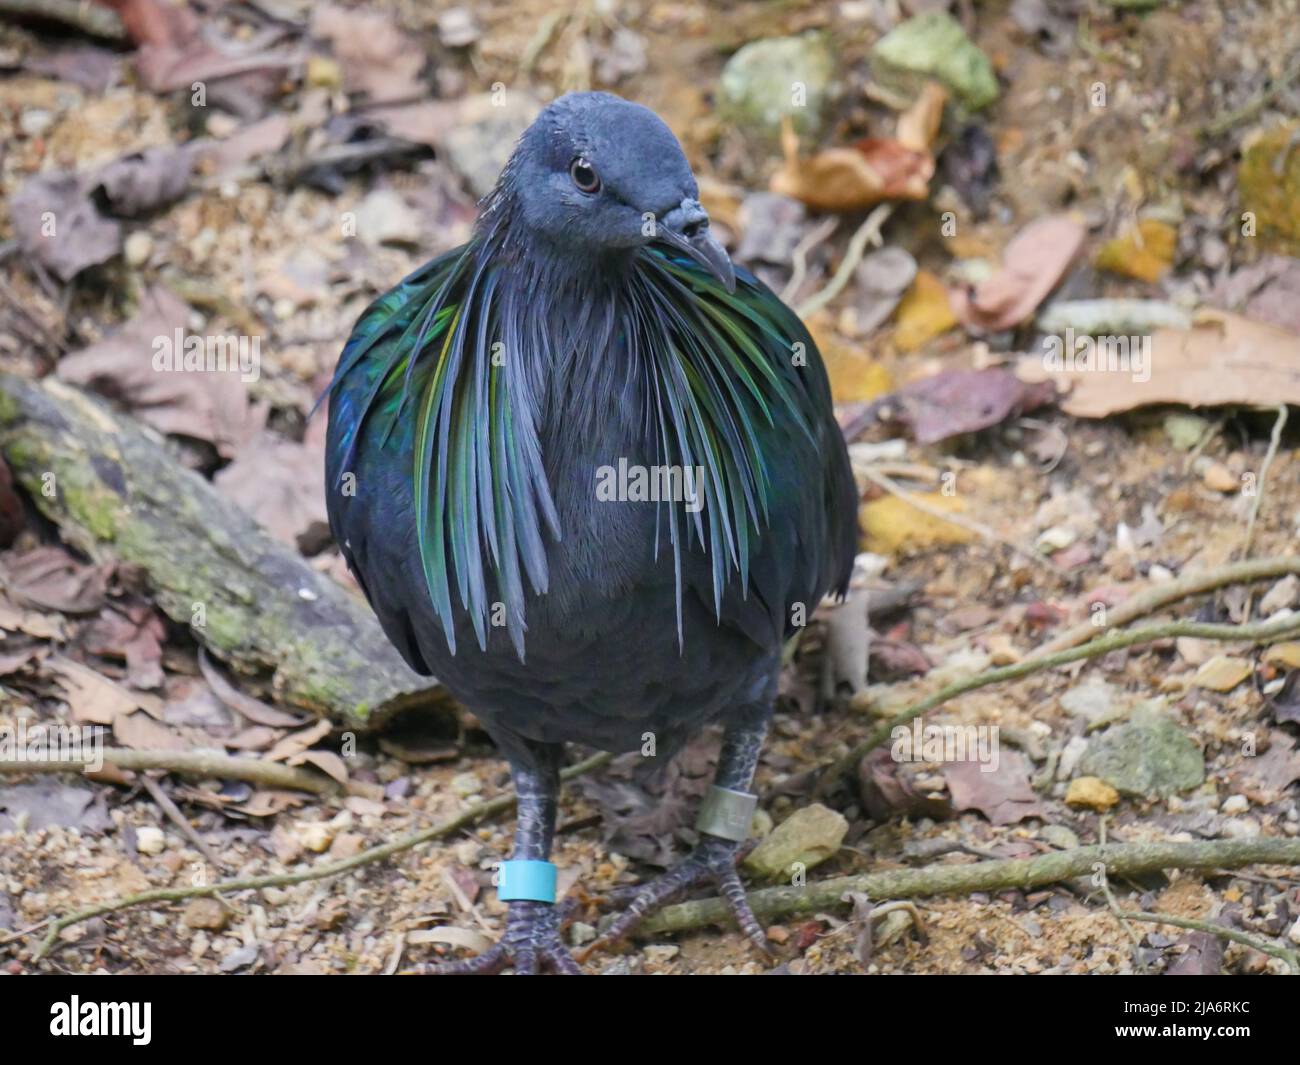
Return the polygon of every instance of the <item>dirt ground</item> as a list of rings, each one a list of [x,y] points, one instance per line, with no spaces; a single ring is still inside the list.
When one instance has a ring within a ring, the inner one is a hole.
[[[858,420],[854,464],[902,483],[979,529],[924,517],[863,475],[863,586],[897,594],[888,609],[872,611],[871,675],[856,693],[827,646],[834,605],[820,610],[790,667],[756,783],[766,829],[812,802],[813,768],[843,755],[881,720],[957,678],[1012,661],[1132,591],[1243,558],[1291,555],[1300,529],[1300,472],[1293,424],[1269,451],[1280,396],[1261,384],[1252,402],[1157,403],[1088,418],[1021,400],[974,430],[924,444],[873,401],[935,374],[1015,365],[1033,331],[973,328],[930,290],[985,279],[1012,237],[1036,220],[1069,213],[1084,229],[1087,249],[1063,275],[1058,297],[1129,297],[1222,308],[1224,286],[1286,250],[1241,234],[1238,163],[1255,136],[1300,113],[1295,94],[1258,99],[1296,56],[1297,3],[1159,3],[1140,15],[1082,1],[1057,4],[960,3],[951,6],[998,74],[1000,99],[969,119],[946,114],[927,195],[898,205],[883,228],[884,245],[907,250],[921,273],[892,318],[873,325],[859,284],[808,317],[829,365],[843,425]],[[316,59],[240,85],[236,101],[196,121],[181,89],[152,90],[133,66],[132,44],[93,46],[116,64],[106,85],[84,84],[85,59],[53,61],[88,39],[47,27],[0,25],[0,198],[9,203],[33,175],[105,165],[130,152],[229,134],[268,115],[288,115],[294,129],[279,148],[203,179],[127,221],[124,251],[68,280],[28,262],[9,223],[0,228],[0,369],[36,379],[98,344],[100,360],[79,378],[138,411],[147,406],[105,344],[155,285],[165,285],[214,331],[264,334],[263,373],[246,395],[253,418],[230,443],[174,433],[179,453],[325,572],[350,582],[319,521],[319,419],[305,420],[356,315],[377,293],[470,232],[474,180],[436,148],[286,179],[276,166],[321,150],[330,121],[348,117],[343,44],[315,48]],[[236,783],[159,778],[206,855],[136,778],[0,777],[0,965],[12,972],[388,973],[490,945],[504,920],[489,879],[511,844],[509,815],[329,879],[107,913],[67,930],[49,957],[33,959],[47,921],[77,909],[149,889],[297,871],[359,853],[509,792],[507,767],[469,719],[458,742],[430,752],[417,739],[363,737],[345,762],[353,794],[330,800]],[[1300,710],[1290,694],[1300,652],[1172,638],[961,695],[925,717],[928,724],[999,726],[1003,768],[965,803],[939,765],[870,761],[827,802],[848,821],[843,841],[810,880],[939,862],[1026,857],[1100,841],[1296,838],[1300,831]],[[429,55],[418,82],[448,106],[503,84],[544,100],[565,89],[607,88],[654,108],[682,139],[713,217],[734,248],[759,225],[744,207],[782,165],[779,147],[748,138],[719,113],[718,82],[727,59],[746,42],[822,29],[832,41],[843,83],[818,141],[823,148],[891,134],[906,103],[873,78],[869,52],[886,30],[925,5],[866,0],[837,3],[492,3],[474,5],[471,43],[455,45],[454,3],[366,3]],[[208,745],[246,756],[271,753],[294,730],[247,721],[203,679],[194,635],[160,613],[144,585],[69,550],[25,494],[26,523],[1,556],[0,721],[98,721],[118,746]],[[1187,966],[1245,974],[1285,972],[1282,959],[1190,931],[1120,922],[1101,894],[1082,881],[1030,890],[927,899],[874,925],[845,905],[769,927],[776,961],[763,961],[732,928],[644,937],[585,966],[602,973],[1127,973]],[[639,880],[690,848],[693,813],[718,738],[710,734],[689,749],[668,783],[641,780],[630,758],[566,786],[555,858],[564,888],[591,895]],[[1112,885],[1120,906],[1219,922],[1296,951],[1300,873],[1256,865],[1240,871],[1176,872]],[[1066,802],[1082,744],[1155,706],[1204,758],[1204,781],[1168,796]],[[69,658],[147,699],[148,728],[115,728],[54,664]],[[1139,219],[1168,227],[1174,239],[1157,277],[1097,266],[1100,250]],[[1193,598],[1145,620],[1260,621],[1272,583]],[[866,209],[806,248],[806,278],[788,294],[796,306],[826,286]],[[939,151],[972,124],[996,152],[997,173],[964,180]],[[200,18],[247,44],[273,24],[215,3]],[[340,241],[335,221],[349,211],[393,229],[392,241]],[[12,575],[40,550],[57,550],[63,563],[22,590]],[[311,5],[284,0],[273,7],[296,48]],[[1218,654],[1244,666],[1237,682],[1215,691],[1203,669]],[[790,254],[758,270],[779,291],[795,268]],[[589,939],[599,914],[585,905],[571,936]],[[257,478],[272,445],[286,476]],[[183,420],[192,396],[161,401]],[[1205,127],[1247,109],[1219,133]],[[1108,104],[1088,106],[1099,82]]]

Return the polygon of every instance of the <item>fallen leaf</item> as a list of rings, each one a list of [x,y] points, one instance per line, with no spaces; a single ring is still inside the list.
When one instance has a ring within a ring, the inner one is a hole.
[[[117,255],[122,246],[123,234],[120,222],[102,216],[86,193],[84,179],[68,171],[53,171],[30,178],[11,198],[9,216],[16,237],[24,253],[42,264],[66,283],[87,267],[102,264]]]
[[[292,133],[292,124],[286,115],[276,113],[242,127],[224,139],[205,141],[195,149],[196,162],[217,181],[225,180],[240,173],[250,162],[280,151]]]
[[[1087,230],[1080,222],[1068,215],[1054,215],[1037,220],[1020,230],[1004,250],[1001,269],[969,291],[960,288],[952,293],[952,302],[956,314],[970,332],[976,335],[1000,332],[1026,321],[1060,281],[1079,253]]]
[[[772,176],[769,186],[772,192],[792,197],[817,210],[840,212],[857,211],[885,200],[924,200],[929,195],[929,182],[935,167],[934,158],[926,151],[917,151],[889,138],[866,138],[849,147],[832,147],[805,159],[798,155],[798,136],[787,119],[782,127],[783,167]]]
[[[342,785],[346,785],[350,777],[344,760],[334,752],[313,750],[307,750],[286,759],[286,764],[290,766],[299,766],[305,764],[310,764],[321,770]]]
[[[79,562],[63,549],[51,546],[36,548],[0,562],[0,575],[4,578],[7,594],[16,605],[76,615],[94,613],[104,605],[106,584],[112,568]]]
[[[309,727],[285,736],[265,756],[268,761],[283,761],[306,750],[329,733],[331,728],[330,721],[322,719]]]
[[[190,146],[175,147],[166,146],[151,148],[123,156],[106,165],[87,179],[86,186],[91,196],[103,203],[111,214],[137,217],[174,203],[188,190],[195,152]]]
[[[56,826],[75,827],[86,832],[102,832],[112,827],[112,821],[93,790],[68,784],[52,777],[0,788],[0,832],[16,829],[19,818],[29,832]]]
[[[1245,317],[1267,325],[1271,325],[1300,335],[1300,259],[1279,255],[1265,255],[1255,262],[1241,267],[1218,283],[1205,300],[1213,306],[1240,313]]]
[[[1023,756],[1017,751],[1001,750],[994,772],[985,772],[986,766],[977,761],[945,762],[941,770],[950,792],[954,808],[958,810],[978,810],[994,825],[1014,824],[1028,817],[1043,817],[1044,811],[1037,796],[1030,785],[1027,767]]]
[[[38,612],[18,609],[10,603],[0,600],[0,630],[11,633],[22,633],[39,639],[63,641],[67,637],[66,626],[62,617],[56,614],[44,614]]]
[[[1065,412],[1076,417],[1100,418],[1154,404],[1177,404],[1190,407],[1227,405],[1275,407],[1280,404],[1300,405],[1300,335],[1255,322],[1228,312],[1206,309],[1197,313],[1191,330],[1159,329],[1149,339],[1149,349],[1144,357],[1137,342],[1145,338],[1111,338],[1131,341],[1129,362],[1110,365],[1110,358],[1098,347],[1091,362],[1076,361],[1073,367],[1043,354],[1020,359],[1015,370],[1026,381],[1054,380],[1061,390],[1070,390],[1059,402]]]
[[[936,546],[967,543],[973,539],[973,532],[919,510],[904,500],[892,495],[887,495],[863,505],[859,510],[860,525],[864,533],[865,549],[880,554],[892,555],[904,551],[921,551]],[[961,513],[965,508],[963,501],[954,496],[946,496],[939,493],[918,493],[915,498],[938,509]]]
[[[491,940],[481,933],[474,930],[450,926],[432,929],[418,930],[407,933],[407,944],[415,946],[437,944],[463,949],[477,954],[482,953],[492,946]]]
[[[320,537],[328,526],[323,481],[319,474],[324,465],[324,442],[313,436],[303,443],[289,440],[269,430],[263,430],[248,442],[229,465],[217,472],[213,480],[218,491],[245,510],[278,540],[297,545],[300,535],[309,534]]]
[[[348,92],[364,94],[371,102],[384,102],[428,96],[428,87],[420,77],[426,58],[424,51],[415,39],[401,30],[389,13],[346,8],[328,4],[313,8],[311,22],[312,35],[327,39],[332,44],[334,55],[342,68],[345,88]]]
[[[891,412],[891,419],[906,424],[917,443],[927,444],[987,428],[1035,409],[1054,399],[1054,390],[1046,383],[1028,386],[1007,369],[993,367],[980,370],[949,370],[912,381],[883,401]]]
[[[112,722],[114,737],[123,746],[139,750],[184,750],[188,746],[185,738],[169,727],[156,721],[146,713],[137,712],[133,713],[118,714]]]
[[[147,690],[159,688],[164,680],[161,666],[162,642],[165,637],[165,627],[160,616],[148,605],[138,602],[131,604],[117,603],[106,608],[82,632],[82,644],[89,653],[102,657],[124,660],[128,670],[128,681],[135,688]]]
[[[895,315],[894,343],[901,351],[908,352],[917,350],[932,339],[952,329],[958,322],[948,291],[940,280],[928,271],[921,270],[917,273],[914,283],[899,303]]]
[[[929,152],[932,148],[941,126],[944,106],[948,97],[947,90],[938,82],[928,80],[910,107],[900,115],[894,136],[903,147],[919,152]]]
[[[230,359],[231,370],[206,372],[195,369],[154,369],[160,339],[175,347],[174,338],[179,331],[188,341],[195,336],[186,332],[190,309],[167,289],[157,285],[143,295],[137,315],[101,341],[61,359],[57,372],[60,379],[92,389],[123,403],[160,431],[210,441],[224,457],[232,457],[257,428],[257,417],[249,405],[247,388],[241,377],[237,358]],[[181,362],[185,353],[177,352],[175,362]],[[223,341],[246,339],[223,337]]]
[[[854,306],[857,315],[855,325],[860,335],[870,333],[885,323],[898,306],[904,294],[913,284],[917,275],[917,262],[905,249],[890,245],[868,254],[858,266],[854,275],[857,297]]]
[[[1099,269],[1152,283],[1160,279],[1172,265],[1177,243],[1177,230],[1169,224],[1152,219],[1145,219],[1104,245],[1096,255],[1095,264]]]

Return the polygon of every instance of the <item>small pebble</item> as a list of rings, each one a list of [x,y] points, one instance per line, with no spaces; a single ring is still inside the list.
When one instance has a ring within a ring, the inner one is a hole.
[[[141,853],[151,855],[159,854],[166,848],[166,838],[161,828],[150,826],[136,829],[136,842],[137,850]]]
[[[1235,794],[1228,797],[1223,803],[1221,807],[1221,812],[1228,815],[1235,815],[1245,813],[1249,808],[1249,800],[1243,795],[1239,794]]]

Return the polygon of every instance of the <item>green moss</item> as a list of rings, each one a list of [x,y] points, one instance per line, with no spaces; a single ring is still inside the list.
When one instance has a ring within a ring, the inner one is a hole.
[[[1300,145],[1295,144],[1295,139],[1300,133],[1300,126],[1292,124],[1279,126],[1256,139],[1243,153],[1238,180],[1243,211],[1253,213],[1258,237],[1264,245],[1289,254],[1300,256]]]

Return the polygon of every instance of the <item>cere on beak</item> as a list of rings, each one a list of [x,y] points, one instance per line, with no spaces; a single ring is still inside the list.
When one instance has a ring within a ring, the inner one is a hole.
[[[710,231],[708,214],[696,200],[686,199],[663,217],[657,228],[657,237],[664,243],[685,253],[707,269],[725,288],[728,293],[735,292],[735,273],[733,265],[726,251]]]

